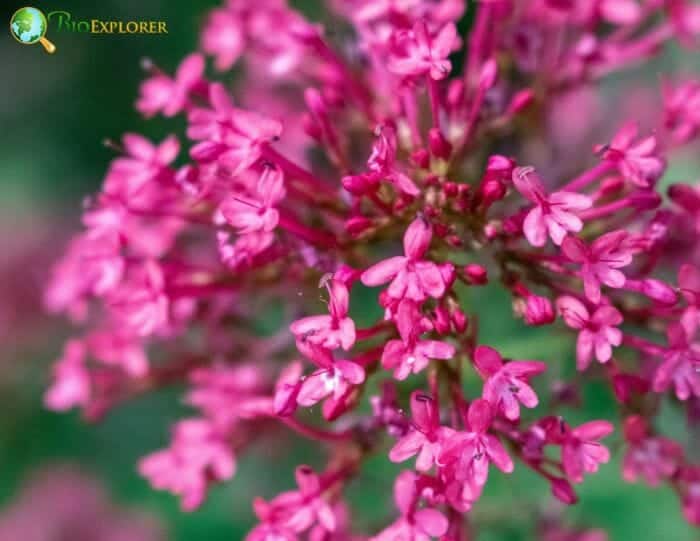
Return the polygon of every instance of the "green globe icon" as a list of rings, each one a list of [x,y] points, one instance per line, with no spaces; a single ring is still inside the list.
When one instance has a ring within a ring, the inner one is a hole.
[[[52,53],[55,51],[55,46],[48,40],[44,37],[47,31],[47,19],[41,11],[33,7],[24,7],[17,10],[13,15],[10,21],[10,27],[12,35],[22,44],[34,44],[39,42],[43,45],[47,52]]]

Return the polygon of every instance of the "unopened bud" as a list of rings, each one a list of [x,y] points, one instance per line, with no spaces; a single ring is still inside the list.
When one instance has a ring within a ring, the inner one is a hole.
[[[649,428],[647,420],[643,417],[639,415],[633,415],[626,418],[624,422],[623,429],[625,440],[632,443],[636,443],[640,442],[648,436]]]
[[[534,98],[534,92],[530,89],[525,89],[516,93],[512,98],[507,108],[506,113],[511,116],[517,114],[525,109],[533,102]]]
[[[524,313],[523,314],[525,322],[529,325],[536,326],[550,324],[555,320],[555,312],[552,303],[548,298],[535,295],[529,295],[525,301]]]
[[[700,210],[700,194],[691,186],[684,184],[673,184],[668,189],[668,195],[673,201],[687,211],[693,213]]]
[[[642,281],[643,293],[650,298],[660,303],[665,304],[672,305],[677,302],[677,296],[673,288],[660,280],[650,278]]]
[[[468,264],[463,268],[464,274],[468,281],[472,285],[484,285],[488,283],[488,277],[487,270],[483,266],[476,264]]]
[[[422,148],[415,151],[411,155],[411,160],[416,166],[421,168],[426,169],[430,166],[430,156],[429,152],[425,149]]]
[[[487,90],[493,87],[496,83],[498,76],[498,65],[496,61],[491,58],[486,61],[482,67],[480,74],[479,85],[482,89]]]
[[[429,144],[431,152],[434,156],[444,159],[448,159],[452,151],[452,146],[437,128],[431,128],[428,135]]]
[[[465,313],[461,309],[457,308],[458,309],[453,310],[451,314],[452,323],[455,329],[459,333],[465,332],[468,326],[468,319]]]
[[[660,195],[654,191],[644,190],[640,190],[630,195],[629,198],[631,204],[636,209],[641,211],[646,210],[650,210],[658,207],[662,201]]]
[[[462,79],[455,79],[450,82],[447,90],[446,101],[448,105],[453,109],[457,108],[461,106],[464,100],[464,83]]]
[[[560,501],[568,505],[573,505],[578,501],[578,497],[571,484],[566,479],[560,478],[555,478],[550,481],[551,492]]]
[[[482,184],[480,192],[482,204],[487,208],[496,202],[502,199],[506,194],[506,188],[500,180],[491,179],[486,181]]]
[[[353,237],[361,235],[373,226],[373,221],[370,219],[363,216],[356,216],[347,220],[344,225],[345,230]]]
[[[435,329],[439,334],[444,335],[450,332],[451,327],[450,322],[450,318],[449,313],[446,307],[442,306],[435,307],[434,313],[433,324]]]

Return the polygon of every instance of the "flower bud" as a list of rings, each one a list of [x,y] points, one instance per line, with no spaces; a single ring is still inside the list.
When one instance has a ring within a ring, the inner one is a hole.
[[[467,329],[468,325],[468,319],[465,313],[461,309],[457,308],[451,312],[452,323],[457,333],[463,333]]]
[[[454,267],[451,263],[443,263],[438,266],[440,273],[446,288],[447,289],[451,288],[456,278],[456,273]]]
[[[484,285],[488,283],[488,277],[487,270],[483,266],[476,264],[467,264],[463,270],[464,274],[468,281],[472,285]]]
[[[672,305],[677,302],[677,296],[673,288],[660,280],[650,278],[642,281],[642,293],[655,301],[663,304]]]
[[[550,482],[551,493],[560,501],[568,505],[572,505],[578,502],[578,497],[570,482],[563,478],[553,478]]]
[[[315,115],[320,116],[324,116],[327,112],[327,108],[322,97],[320,93],[317,89],[313,88],[307,88],[304,92],[304,100],[307,106],[311,112]]]
[[[451,81],[448,86],[446,98],[446,102],[450,108],[455,109],[459,107],[463,104],[464,98],[464,84],[463,80],[458,78]]]
[[[528,325],[535,326],[550,324],[555,320],[555,312],[551,301],[547,298],[535,295],[529,295],[525,301],[525,306],[523,315],[525,321]]]
[[[534,92],[530,89],[524,89],[517,92],[511,99],[506,111],[506,114],[510,116],[517,114],[527,108],[534,100]]]
[[[673,184],[668,189],[668,195],[675,203],[690,213],[694,213],[700,210],[700,193],[690,186],[685,184]]]
[[[496,61],[492,58],[486,61],[483,65],[481,69],[479,81],[479,87],[484,90],[487,90],[491,88],[496,84],[498,76],[498,65]]]
[[[642,394],[648,392],[650,384],[638,376],[631,374],[620,373],[613,376],[612,382],[614,394],[619,402],[624,403],[628,403],[634,394]]]
[[[633,415],[626,418],[624,422],[623,429],[625,440],[631,443],[639,443],[648,436],[649,428],[648,423],[645,418],[639,415]]]
[[[504,180],[510,178],[515,165],[515,162],[511,159],[499,154],[495,154],[490,156],[489,156],[486,169],[488,173],[498,173]]]
[[[445,139],[439,129],[435,128],[431,128],[428,135],[429,144],[431,152],[434,156],[444,159],[448,159],[452,151],[452,146],[450,142]]]
[[[350,175],[343,177],[341,181],[345,189],[353,195],[364,195],[375,190],[378,185],[377,181],[372,176],[364,174],[358,175]]]
[[[355,216],[345,221],[344,226],[345,230],[353,237],[359,236],[371,228],[374,224],[372,220],[363,216]]]
[[[305,112],[302,118],[302,125],[305,133],[310,137],[316,140],[320,140],[323,134],[322,129],[313,117],[313,116]]]
[[[443,189],[445,193],[448,197],[455,197],[459,192],[459,185],[453,182],[448,181],[443,184]]]
[[[600,186],[597,192],[597,196],[601,198],[610,197],[617,195],[625,186],[625,182],[623,177],[619,176],[610,176],[605,178],[600,182]]]
[[[446,307],[442,306],[437,306],[434,311],[433,324],[435,329],[439,334],[443,335],[449,333],[451,328],[450,319],[450,315]]]
[[[430,156],[429,152],[425,149],[421,148],[414,151],[411,155],[411,160],[413,164],[420,168],[427,169],[430,165]]]
[[[480,192],[480,197],[483,207],[488,208],[494,203],[504,198],[507,191],[505,185],[497,179],[488,179],[481,185]]]
[[[426,252],[430,244],[432,237],[432,227],[424,217],[420,216],[411,222],[406,231],[404,237],[404,250],[406,255],[410,258],[414,260],[420,259]]]
[[[625,284],[625,289],[640,293],[661,304],[671,305],[675,304],[677,300],[677,296],[674,289],[666,283],[656,279],[649,278],[642,280],[627,280]]]
[[[469,427],[472,431],[482,433],[486,431],[492,422],[493,416],[493,411],[489,402],[484,399],[477,399],[473,401],[469,407],[467,417]]]

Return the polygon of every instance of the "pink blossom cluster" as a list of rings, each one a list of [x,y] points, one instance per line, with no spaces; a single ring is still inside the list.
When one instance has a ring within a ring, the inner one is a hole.
[[[495,469],[507,475],[517,468],[531,469],[563,504],[577,503],[575,486],[610,460],[609,441],[623,448],[623,479],[673,486],[689,523],[700,525],[700,470],[681,443],[667,438],[657,416],[662,401],[686,413],[691,427],[700,424],[700,188],[689,184],[660,185],[670,154],[700,137],[700,79],[666,77],[653,125],[644,128],[624,118],[611,138],[572,146],[561,156],[533,150],[557,146],[546,125],[549,111],[571,92],[594,89],[601,78],[651,59],[671,40],[693,48],[700,42],[700,7],[687,0],[488,0],[335,0],[328,3],[329,31],[294,11],[282,0],[230,0],[206,18],[199,51],[184,59],[173,76],[149,61],[135,109],[145,116],[184,117],[187,133],[155,143],[135,133],[108,144],[117,152],[100,191],[83,209],[84,226],[55,268],[45,299],[50,310],[65,313],[85,330],[69,340],[55,367],[45,404],[56,411],[80,407],[91,420],[143,393],[179,385],[193,414],[174,425],[169,446],[142,459],[138,468],[155,488],[178,494],[186,511],[199,507],[211,486],[234,478],[238,459],[262,433],[288,429],[327,451],[327,465],[296,468],[296,489],[253,502],[258,522],[247,541],[464,540],[471,537],[469,516]],[[513,310],[502,315],[565,337],[579,374],[573,381],[551,381],[567,361],[543,350],[536,360],[505,357],[505,344],[485,344],[479,334],[479,306],[468,303],[466,293],[489,285],[511,295]],[[370,532],[357,532],[343,491],[375,454],[404,467],[394,483],[395,520]],[[618,403],[617,412],[573,426],[556,410],[558,403],[576,403],[577,383],[589,377],[603,380]],[[569,530],[544,522],[543,539],[605,540],[601,530]],[[205,76],[207,55],[219,72],[236,68],[242,75],[232,87]],[[277,330],[262,333],[259,322],[273,315],[283,321]],[[367,322],[367,293],[383,315]],[[467,392],[467,382],[479,380],[479,393]]]

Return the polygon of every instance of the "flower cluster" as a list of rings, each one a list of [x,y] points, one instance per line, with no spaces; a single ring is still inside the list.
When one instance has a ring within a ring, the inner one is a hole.
[[[551,112],[569,96],[591,91],[602,77],[649,59],[673,39],[690,48],[700,40],[700,8],[687,0],[485,0],[467,5],[463,0],[339,0],[328,3],[333,35],[278,0],[230,0],[206,18],[199,51],[185,58],[172,76],[149,60],[136,109],[145,116],[185,117],[186,136],[154,143],[135,133],[108,143],[119,154],[109,168],[101,190],[84,208],[84,225],[54,269],[45,303],[86,329],[68,342],[55,368],[45,404],[56,411],[79,407],[92,420],[137,395],[170,386],[186,386],[185,402],[197,413],[176,423],[169,446],[144,458],[138,468],[154,487],[177,494],[188,511],[201,505],[210,486],[233,478],[239,456],[261,433],[286,428],[328,450],[328,464],[317,472],[305,464],[296,468],[296,489],[253,503],[259,521],[247,540],[467,540],[472,525],[465,519],[479,500],[490,472],[530,468],[562,503],[577,503],[575,487],[611,458],[605,442],[620,418],[624,480],[674,486],[687,521],[700,525],[700,466],[691,462],[682,444],[666,437],[656,417],[662,400],[687,413],[688,424],[700,424],[700,189],[686,184],[671,185],[664,200],[660,183],[671,151],[700,137],[700,80],[668,78],[661,94],[662,111],[644,128],[621,117],[614,136],[582,146],[576,119],[550,126]],[[606,381],[619,406],[618,419],[592,419],[573,427],[555,408],[576,402],[576,385],[553,379],[569,361],[542,350],[538,360],[505,358],[503,344],[484,344],[478,326],[481,307],[465,301],[471,290],[500,288],[514,300],[511,316],[567,337],[578,380],[590,376]],[[355,532],[343,489],[376,453],[405,468],[395,480],[396,520],[372,532]],[[545,539],[605,539],[601,530],[569,530],[544,520]],[[231,89],[205,76],[206,55],[220,72],[237,66],[244,76]]]

